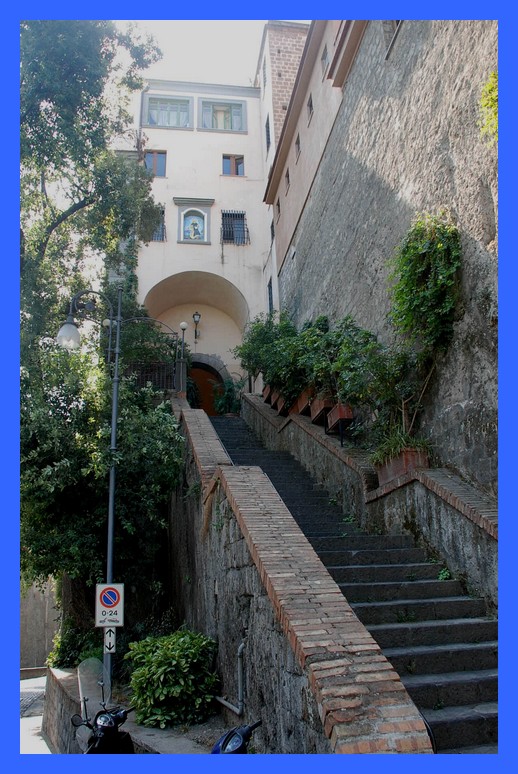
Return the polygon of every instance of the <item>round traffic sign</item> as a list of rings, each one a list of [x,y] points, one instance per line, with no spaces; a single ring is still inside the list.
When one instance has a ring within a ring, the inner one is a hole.
[[[119,591],[115,588],[111,587],[106,587],[101,591],[100,598],[100,602],[103,607],[109,608],[113,608],[117,606],[120,601],[120,595]]]

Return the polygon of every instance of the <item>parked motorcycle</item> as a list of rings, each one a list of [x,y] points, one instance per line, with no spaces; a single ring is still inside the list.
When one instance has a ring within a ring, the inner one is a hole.
[[[248,752],[248,747],[253,731],[261,725],[262,721],[260,720],[252,724],[239,726],[232,729],[225,734],[217,741],[210,754],[243,754]]]
[[[81,714],[72,715],[71,721],[76,730],[76,739],[83,754],[124,754],[135,753],[130,734],[120,730],[133,708],[125,709],[119,706],[109,706],[111,699],[111,685],[108,673],[99,659],[95,658],[88,658],[79,665],[77,670],[81,705]]]

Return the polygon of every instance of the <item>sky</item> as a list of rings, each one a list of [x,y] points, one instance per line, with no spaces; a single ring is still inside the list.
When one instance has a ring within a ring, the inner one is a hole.
[[[256,71],[263,31],[266,20],[230,20],[130,20],[145,32],[153,36],[164,55],[163,59],[146,71],[146,76],[175,80],[186,80],[246,86],[253,85]],[[127,25],[129,21],[118,21],[119,25]]]

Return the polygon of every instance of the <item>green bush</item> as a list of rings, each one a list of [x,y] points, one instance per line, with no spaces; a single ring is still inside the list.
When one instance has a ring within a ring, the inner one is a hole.
[[[182,628],[172,634],[159,637],[148,637],[138,642],[130,643],[128,652],[125,656],[133,665],[131,676],[132,702],[135,708],[137,722],[146,726],[163,728],[167,726],[202,722],[214,712],[214,699],[219,683],[218,675],[212,670],[216,647],[214,640],[201,634]]]
[[[245,384],[245,380],[241,379],[234,381],[231,377],[221,382],[213,382],[214,407],[217,413],[221,415],[230,413],[239,414],[241,406],[241,393]]]
[[[482,137],[488,138],[488,145],[491,146],[498,142],[498,75],[494,70],[490,75],[482,90],[479,103],[480,117],[479,125]]]
[[[91,657],[96,657],[102,659],[103,645],[100,630],[93,628],[87,630],[77,628],[71,619],[65,619],[53,640],[53,648],[47,658],[46,665],[55,668],[70,668],[75,667],[85,659]]]
[[[392,304],[391,319],[397,331],[420,345],[430,353],[447,347],[452,337],[455,306],[457,297],[458,272],[461,264],[461,243],[459,231],[446,214],[442,212],[438,215],[418,214],[406,235],[396,250],[392,263],[391,286]]]

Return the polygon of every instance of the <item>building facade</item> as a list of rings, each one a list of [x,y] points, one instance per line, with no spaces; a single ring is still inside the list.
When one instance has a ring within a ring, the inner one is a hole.
[[[479,104],[482,88],[498,65],[497,21],[486,20],[345,20],[313,21],[266,189],[265,202],[276,210],[275,232],[280,308],[287,310],[297,326],[326,313],[332,323],[350,314],[357,323],[390,344],[394,334],[389,321],[388,262],[418,213],[449,210],[462,235],[461,300],[457,307],[453,341],[446,356],[438,362],[426,396],[421,430],[433,444],[439,465],[445,465],[493,495],[497,486],[497,151],[481,137]]]

